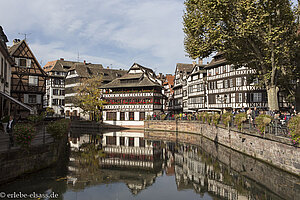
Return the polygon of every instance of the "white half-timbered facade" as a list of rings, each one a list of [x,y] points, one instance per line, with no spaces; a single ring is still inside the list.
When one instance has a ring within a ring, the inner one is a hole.
[[[251,81],[251,76],[256,72],[252,69],[249,69],[245,67],[235,69],[233,65],[229,65],[224,57],[222,53],[218,53],[213,59],[205,68],[207,71],[207,79],[206,83],[207,87],[207,108],[217,108],[221,109],[226,108],[247,108],[251,107],[266,108],[267,106],[267,95],[265,89],[257,86],[255,82]]]
[[[109,124],[121,126],[130,126],[128,127],[136,126],[140,127],[144,126],[144,121],[147,116],[152,116],[153,114],[157,114],[163,111],[163,104],[162,81],[156,78],[155,73],[150,69],[142,66],[136,63],[135,62],[125,75],[121,77],[116,79],[102,87],[104,90],[103,99],[107,102],[103,109],[103,118],[104,122]]]

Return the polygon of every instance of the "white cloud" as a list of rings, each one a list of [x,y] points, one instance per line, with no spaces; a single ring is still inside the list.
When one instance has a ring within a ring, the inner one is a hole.
[[[82,59],[91,59],[91,62],[97,62],[107,65],[122,65],[127,67],[131,66],[132,62],[137,62],[151,68],[159,68],[158,71],[166,73],[174,73],[176,62],[191,62],[191,60],[185,57],[183,45],[182,17],[184,8],[183,0],[113,0],[109,1],[105,0],[29,0],[25,1],[19,0],[9,0],[1,3],[3,7],[9,8],[0,13],[0,23],[3,27],[10,40],[21,36],[16,33],[32,33],[29,37],[30,44],[40,59],[44,62],[62,57],[75,60],[79,51]]]

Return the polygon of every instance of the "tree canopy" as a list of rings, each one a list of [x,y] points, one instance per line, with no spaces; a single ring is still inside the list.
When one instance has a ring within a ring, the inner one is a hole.
[[[262,81],[267,90],[268,96],[268,102],[270,110],[278,110],[278,103],[277,94],[279,87],[291,89],[288,81],[298,76],[295,72],[299,73],[298,61],[299,55],[299,37],[297,33],[298,27],[297,14],[296,9],[291,8],[291,3],[287,0],[185,0],[186,11],[183,17],[185,39],[184,43],[186,51],[191,58],[202,58],[210,56],[214,52],[223,52],[225,57],[229,63],[237,67],[245,66],[253,69],[257,72],[256,76]]]
[[[85,79],[83,79],[80,85],[76,87],[76,93],[77,93],[73,101],[75,106],[76,106],[80,107],[83,111],[83,113],[87,113],[91,115],[94,120],[100,119],[101,115],[101,111],[104,102],[101,97],[102,95],[102,91],[100,88],[102,81],[102,77],[103,76],[99,75],[97,76],[93,76],[89,78]]]

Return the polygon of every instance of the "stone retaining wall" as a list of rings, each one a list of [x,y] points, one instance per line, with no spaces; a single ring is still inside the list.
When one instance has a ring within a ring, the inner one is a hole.
[[[201,123],[196,121],[171,121],[165,120],[163,121],[155,120],[153,121],[145,121],[145,130],[161,130],[174,132],[183,132],[196,134],[201,135],[207,138],[225,146],[246,154],[258,159],[262,160],[266,162],[296,175],[300,176],[300,150],[299,146],[293,146],[290,141],[286,138],[274,137],[269,137],[265,138],[259,135],[243,133],[238,131],[210,125]],[[175,134],[173,133],[166,133],[167,134]]]
[[[0,184],[2,184],[11,181],[20,176],[27,173],[31,173],[42,169],[48,167],[57,162],[61,154],[66,151],[67,143],[67,136],[60,141],[46,144],[37,146],[33,146],[27,150],[21,149],[15,149],[8,151],[0,153]]]

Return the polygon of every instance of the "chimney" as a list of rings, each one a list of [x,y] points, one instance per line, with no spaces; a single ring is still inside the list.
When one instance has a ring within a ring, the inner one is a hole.
[[[20,39],[14,39],[13,41],[13,45],[18,44],[20,41]]]
[[[61,61],[64,61],[64,58],[60,58]]]
[[[199,58],[198,60],[198,64],[201,65],[203,65],[203,59]]]

